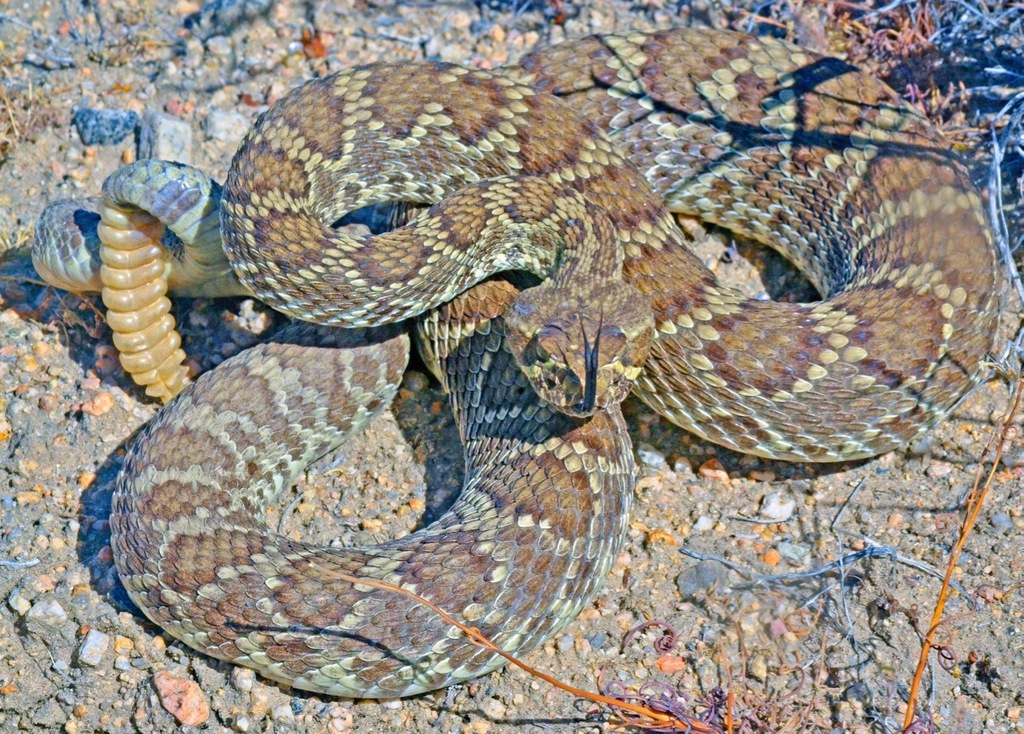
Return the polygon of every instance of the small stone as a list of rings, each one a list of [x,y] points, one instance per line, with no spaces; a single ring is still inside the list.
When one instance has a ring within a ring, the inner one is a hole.
[[[221,60],[222,63],[231,64],[234,53],[234,50],[231,41],[228,37],[221,35],[210,36],[206,41],[205,47],[208,54]]]
[[[728,569],[718,561],[708,560],[702,560],[682,571],[678,576],[676,582],[681,596],[686,599],[717,591],[726,591],[727,585]]]
[[[328,734],[352,734],[354,723],[354,718],[350,710],[342,706],[335,705],[330,711],[328,725]]]
[[[88,146],[105,145],[116,145],[133,132],[138,122],[138,115],[134,111],[117,109],[102,110],[86,107],[80,107],[73,112],[72,121],[76,128],[83,143]]]
[[[701,515],[693,526],[693,531],[700,532],[712,529],[714,527],[715,523],[713,519],[706,515]]]
[[[1002,532],[1009,532],[1013,530],[1015,526],[1012,517],[1006,512],[996,512],[990,518],[990,522],[994,528]]]
[[[368,518],[360,521],[360,528],[365,531],[375,533],[379,533],[383,531],[384,525],[381,520],[374,518]]]
[[[102,660],[103,655],[110,645],[110,636],[95,629],[91,629],[82,641],[78,649],[78,663],[94,667],[99,665]]]
[[[768,675],[767,662],[764,656],[760,654],[755,654],[750,661],[748,665],[748,671],[751,676],[756,679],[762,681],[766,680]]]
[[[289,723],[293,721],[295,717],[292,708],[289,704],[279,704],[272,709],[271,713],[271,717],[275,722],[282,723]]]
[[[1011,451],[1013,450],[1005,452],[1001,458],[1001,462],[1005,468],[1010,470],[1024,467],[1024,451]]]
[[[241,692],[248,692],[252,690],[255,682],[255,672],[248,668],[237,666],[232,668],[231,677],[231,682],[234,688]]]
[[[132,640],[126,637],[118,635],[115,639],[114,646],[115,652],[119,655],[127,655],[134,650],[134,644]]]
[[[780,541],[776,547],[777,551],[790,562],[800,566],[807,565],[810,559],[810,552],[808,548],[802,545],[788,541]]]
[[[566,653],[572,650],[574,644],[574,640],[572,636],[568,634],[566,634],[559,637],[556,641],[556,645],[559,651],[559,652]]]
[[[36,601],[28,611],[26,616],[30,620],[37,623],[50,626],[57,626],[68,620],[68,614],[57,600],[50,595],[46,595]]]
[[[245,132],[250,127],[246,118],[239,112],[214,109],[209,112],[204,122],[204,129],[208,138],[236,146],[240,141]]]
[[[8,597],[8,604],[17,614],[22,615],[26,614],[32,606],[30,602],[22,595],[20,589],[14,589]]]
[[[662,672],[669,675],[675,674],[683,670],[687,667],[687,663],[683,658],[676,655],[665,655],[658,658],[655,662],[655,666]]]
[[[270,711],[270,702],[269,695],[264,688],[258,688],[251,692],[250,701],[250,714],[257,719],[264,717]]]
[[[492,720],[498,720],[505,716],[508,708],[497,698],[491,697],[484,700],[481,704],[481,710],[486,717]]]
[[[951,465],[937,462],[931,462],[926,470],[926,473],[930,478],[935,479],[943,478],[948,476],[952,473],[953,469]]]
[[[676,541],[673,535],[669,532],[660,528],[656,528],[649,531],[645,540],[645,544],[649,547],[660,544],[675,546]]]
[[[95,416],[100,416],[105,414],[111,410],[115,404],[114,396],[110,392],[102,391],[83,403],[81,407],[82,412]]]
[[[246,716],[242,715],[237,717],[232,724],[232,730],[240,732],[248,732],[251,727],[251,720]]]
[[[643,464],[654,471],[665,471],[669,468],[668,463],[664,454],[658,451],[648,444],[640,444],[637,449],[638,456]]]
[[[762,498],[760,513],[761,517],[771,522],[784,522],[792,517],[796,506],[796,501],[793,497],[780,493],[769,493]]]
[[[38,491],[34,490],[20,491],[14,496],[19,505],[38,504],[42,499],[42,494]]]
[[[698,474],[702,477],[714,481],[729,484],[729,474],[719,460],[712,458],[702,464],[698,470]]]
[[[162,705],[178,722],[186,726],[198,726],[206,722],[210,716],[210,708],[200,688],[194,681],[176,676],[165,669],[154,674],[153,679],[153,684]]]
[[[781,553],[776,549],[770,549],[761,556],[761,560],[770,567],[776,567],[782,558]]]
[[[153,111],[148,111],[142,116],[139,130],[138,149],[138,159],[149,159],[175,161],[187,164],[192,164],[192,128],[188,123],[164,113]]]

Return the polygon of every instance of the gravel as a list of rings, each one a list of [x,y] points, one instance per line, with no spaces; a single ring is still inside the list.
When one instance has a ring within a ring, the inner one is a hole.
[[[98,193],[106,176],[135,155],[190,160],[223,181],[234,147],[260,111],[304,79],[370,61],[434,57],[488,68],[515,58],[537,44],[597,31],[689,23],[675,9],[694,7],[694,23],[723,20],[709,4],[615,0],[565,4],[564,25],[551,16],[555,3],[322,3],[173,0],[48,3],[8,0],[0,10],[4,96],[0,96],[0,601],[0,731],[171,733],[193,725],[203,731],[521,734],[546,727],[591,733],[603,730],[578,702],[515,669],[406,701],[356,702],[302,693],[194,653],[140,615],[118,581],[109,544],[110,497],[127,443],[158,409],[125,379],[97,311],[99,301],[56,293],[37,284],[25,251],[36,216],[51,199]],[[728,560],[755,576],[815,568],[874,541],[942,572],[993,421],[1008,408],[1006,387],[993,380],[963,402],[951,419],[906,451],[852,464],[812,467],[744,458],[702,442],[629,402],[624,409],[643,470],[625,547],[610,569],[606,590],[561,634],[525,661],[592,691],[599,681],[620,681],[632,690],[653,680],[685,691],[694,705],[718,685],[729,689],[744,712],[767,700],[785,707],[812,731],[861,730],[873,721],[900,718],[894,690],[906,689],[919,650],[907,609],[926,621],[940,586],[931,576],[886,558],[866,559],[852,569],[859,582],[839,589],[834,575],[786,586],[729,588],[747,577],[714,560],[692,563],[681,547]],[[317,543],[365,544],[411,532],[423,514],[436,519],[461,478],[462,458],[443,392],[414,365],[391,412],[336,455],[314,465],[281,503],[298,502],[284,521],[284,534]],[[978,610],[954,597],[942,631],[958,658],[953,675],[936,664],[926,679],[939,731],[1024,731],[1021,710],[1024,596],[1017,592],[1024,563],[1024,454],[1015,442],[1003,458],[990,504],[958,565],[956,580],[983,600]],[[197,369],[206,370],[270,332],[281,320],[250,300],[194,300],[176,310]],[[772,256],[704,236],[694,246],[732,286],[762,293]],[[643,643],[620,648],[625,633],[649,619],[670,623],[680,636],[677,652],[664,659]],[[778,3],[775,15],[806,39],[833,37],[842,29],[811,13],[794,20]],[[1010,336],[1018,316],[1007,313],[1001,336]],[[988,127],[966,116],[950,128]],[[864,694],[836,701],[843,689]]]

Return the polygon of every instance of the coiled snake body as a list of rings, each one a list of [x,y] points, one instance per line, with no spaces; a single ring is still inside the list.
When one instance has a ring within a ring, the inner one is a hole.
[[[173,169],[136,167],[107,181],[101,235],[109,248],[103,300],[120,315],[121,339],[157,388],[177,348],[161,297],[170,270],[146,254],[168,245],[193,275],[203,269],[141,209],[157,215],[186,243],[213,238],[214,246],[192,246],[219,290],[249,291],[297,318],[350,327],[373,326],[419,315],[427,354],[450,391],[467,452],[467,485],[458,503],[436,526],[372,549],[318,550],[273,535],[253,521],[304,464],[386,403],[402,366],[401,338],[388,331],[293,332],[224,364],[169,406],[137,440],[119,480],[112,524],[118,567],[133,598],[151,618],[194,647],[302,687],[344,695],[393,696],[439,687],[501,665],[425,609],[392,593],[346,584],[331,571],[407,585],[490,635],[505,648],[522,652],[565,624],[596,591],[622,538],[633,473],[629,443],[616,403],[635,378],[635,393],[670,420],[727,447],[775,458],[828,461],[874,455],[904,444],[937,422],[980,377],[997,319],[997,264],[976,190],[941,136],[890,89],[841,62],[777,41],[715,31],[680,30],[588,38],[536,52],[506,72],[477,72],[440,64],[370,66],[312,81],[283,100],[258,122],[232,163],[220,210],[229,270],[216,241],[219,188]],[[825,297],[811,305],[751,301],[719,283],[686,247],[669,211],[696,217],[777,248],[797,264]],[[371,238],[334,227],[350,211],[388,201],[432,206],[405,227]],[[549,282],[522,293],[488,276],[507,269],[531,271]],[[570,418],[539,402],[532,388],[573,414]],[[136,318],[137,299],[151,311]]]

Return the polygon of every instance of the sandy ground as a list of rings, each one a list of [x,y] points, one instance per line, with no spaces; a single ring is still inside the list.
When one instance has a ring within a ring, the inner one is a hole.
[[[723,21],[728,16],[704,5],[650,1],[560,4],[497,2],[226,3],[183,28],[200,4],[192,0],[107,0],[93,4],[0,0],[0,479],[0,731],[175,731],[192,716],[207,731],[472,732],[605,731],[596,708],[512,669],[451,689],[404,701],[338,701],[268,684],[251,673],[201,656],[160,633],[129,601],[113,569],[107,519],[113,480],[131,437],[158,409],[120,372],[95,300],[68,296],[37,284],[25,251],[36,215],[54,198],[97,193],[104,178],[134,154],[135,136],[110,145],[85,146],[71,121],[75,106],[167,113],[193,131],[192,161],[221,179],[243,130],[266,105],[304,78],[358,62],[430,57],[482,66],[502,64],[536,45],[597,31]],[[525,659],[573,685],[594,690],[599,678],[630,688],[658,680],[687,694],[693,709],[719,686],[733,693],[736,719],[755,731],[896,731],[919,650],[918,630],[927,627],[976,469],[1008,408],[1008,386],[996,378],[980,387],[947,422],[916,446],[869,461],[822,467],[773,463],[736,455],[694,439],[633,401],[626,410],[643,470],[628,542],[600,596],[565,632]],[[1024,731],[1024,600],[1020,589],[1024,555],[1024,445],[1011,444],[954,578],[977,602],[954,598],[940,637],[950,658],[943,667],[934,652],[921,699],[942,732]],[[415,364],[393,409],[356,441],[311,468],[283,513],[286,532],[331,542],[366,543],[404,533],[435,516],[459,487],[460,455],[443,393]],[[282,320],[247,300],[178,304],[187,347],[203,370],[245,347]],[[702,255],[721,275],[757,291],[762,274],[772,291],[781,290],[778,259],[752,249],[732,258],[713,240]],[[828,43],[833,37],[822,4],[807,3],[806,14],[778,16],[805,42]],[[623,644],[628,631],[649,620],[670,624],[679,636],[674,648],[654,648],[663,632],[656,627]],[[823,573],[744,586],[751,579],[823,568]],[[1010,338],[1021,323],[1015,310],[1004,318],[1003,335]],[[723,557],[739,571],[715,562],[697,563],[687,552]],[[922,65],[911,81],[924,88],[933,74]],[[231,14],[243,6],[265,11],[246,18]],[[855,554],[841,576],[833,562]]]

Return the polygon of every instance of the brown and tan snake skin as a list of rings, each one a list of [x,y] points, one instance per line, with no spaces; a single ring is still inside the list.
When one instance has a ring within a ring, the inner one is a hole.
[[[620,541],[633,478],[629,444],[616,404],[635,377],[634,393],[670,420],[724,446],[773,458],[831,461],[874,455],[902,445],[933,425],[980,379],[997,323],[998,268],[978,193],[942,137],[890,89],[841,62],[777,41],[717,31],[679,30],[587,38],[536,52],[506,72],[485,72],[438,64],[373,65],[308,82],[261,117],[235,157],[223,194],[209,181],[202,196],[180,180],[194,174],[142,165],[107,181],[100,234],[105,246],[104,302],[122,316],[121,340],[139,360],[156,395],[178,390],[184,379],[163,293],[176,276],[160,249],[195,273],[257,296],[290,315],[328,325],[374,326],[422,314],[427,354],[437,356],[467,446],[467,487],[449,516],[422,532],[373,549],[316,550],[269,533],[253,521],[302,466],[386,402],[400,368],[379,354],[392,348],[380,332],[318,332],[328,346],[314,346],[308,333],[254,349],[205,376],[163,412],[135,444],[120,478],[112,523],[118,567],[133,598],[151,618],[196,648],[305,688],[347,695],[393,696],[446,685],[502,664],[468,644],[432,614],[393,594],[350,586],[330,576],[333,569],[409,586],[517,651],[528,649],[567,621],[596,590]],[[698,218],[777,248],[798,265],[825,297],[810,305],[753,301],[720,284],[683,243],[671,212]],[[431,206],[405,227],[370,237],[333,226],[354,209],[390,201]],[[518,295],[496,281],[473,285],[502,270],[528,270],[548,281]],[[233,281],[216,245],[192,247],[193,233],[210,234],[219,201],[224,250],[241,284]],[[561,409],[584,417],[570,418],[538,402],[530,384]],[[139,209],[157,214],[181,239],[167,242],[160,222]],[[152,311],[129,324],[140,304]]]

